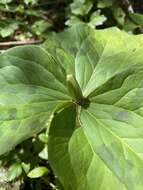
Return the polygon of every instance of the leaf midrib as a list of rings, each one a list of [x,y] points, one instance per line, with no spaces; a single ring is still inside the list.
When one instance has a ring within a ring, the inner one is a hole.
[[[88,93],[88,87],[93,76],[96,71],[97,65],[99,65],[100,62],[102,58],[102,56],[104,53],[109,40],[109,37],[108,40],[106,42],[104,48],[102,45],[103,49],[102,52],[99,57],[99,60],[97,62],[97,64],[96,64],[92,73],[87,84],[83,93],[85,97],[89,96],[90,93]]]

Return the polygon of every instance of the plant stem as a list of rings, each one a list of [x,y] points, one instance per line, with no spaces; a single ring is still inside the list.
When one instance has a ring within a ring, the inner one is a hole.
[[[76,103],[80,103],[82,101],[83,97],[83,95],[79,85],[77,81],[73,75],[72,74],[68,74],[67,77],[67,81],[68,87],[70,92],[73,97],[78,102]]]

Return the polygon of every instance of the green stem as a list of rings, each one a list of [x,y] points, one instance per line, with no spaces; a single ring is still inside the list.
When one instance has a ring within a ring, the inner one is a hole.
[[[79,103],[82,101],[83,97],[83,95],[79,85],[77,81],[73,75],[72,74],[68,74],[67,77],[67,82],[69,90],[74,99]]]

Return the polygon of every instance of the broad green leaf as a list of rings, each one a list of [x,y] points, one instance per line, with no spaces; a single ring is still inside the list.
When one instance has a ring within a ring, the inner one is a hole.
[[[38,166],[40,167],[37,167],[32,170],[28,173],[28,177],[31,178],[38,178],[48,173],[49,172],[48,168],[47,168],[43,166]]]
[[[81,118],[82,126],[84,127],[84,131],[88,140],[89,144],[90,144],[95,155],[102,161],[101,165],[105,165],[112,173],[117,180],[121,183],[117,189],[141,189],[143,185],[142,179],[143,165],[143,161],[138,153],[140,154],[138,147],[142,146],[142,141],[138,142],[134,137],[137,135],[131,136],[132,128],[130,134],[127,134],[126,126],[131,125],[125,123],[125,119],[128,112],[123,112],[125,111],[119,108],[117,109],[112,108],[108,110],[108,109],[104,112],[105,107],[101,105],[91,104],[90,109],[82,112]],[[100,110],[103,114],[101,116]],[[97,111],[99,113],[96,115]],[[109,112],[109,117],[107,116]],[[104,118],[102,119],[104,113]],[[122,127],[122,132],[120,131]],[[120,123],[124,122],[124,124]],[[113,117],[113,119],[110,118]],[[115,113],[115,118],[114,116]]]
[[[56,62],[50,54],[41,47],[35,46],[27,46],[14,48],[1,55],[0,60],[0,86],[1,90],[0,97],[0,108],[1,112],[0,119],[1,120],[0,127],[0,154],[4,153],[11,149],[20,142],[28,138],[34,134],[42,130],[52,115],[58,107],[65,104],[69,101],[70,97],[67,89],[66,88],[65,74],[63,72],[62,68]]]
[[[50,134],[49,145],[49,160],[52,165],[56,175],[57,175],[62,182],[65,190],[72,190],[76,189],[81,190],[89,190],[98,189],[105,190],[109,189],[125,190],[125,187],[112,172],[94,151],[92,147],[93,146],[90,142],[90,140],[84,130],[83,126],[76,126],[76,113],[75,108],[69,107],[61,112],[60,114],[55,117],[52,123]],[[61,127],[58,128],[59,123]],[[93,135],[95,135],[93,130]]]
[[[75,107],[72,106],[65,109],[56,116],[52,122],[51,126],[49,144],[49,160],[52,165],[53,168],[55,173],[59,178],[62,182],[63,185],[65,189],[77,189],[77,185],[76,178],[73,167],[70,163],[70,155],[68,151],[69,147],[69,142],[76,127],[75,125],[76,123],[76,112]],[[61,127],[57,127],[58,124]],[[77,150],[75,145],[75,151]],[[76,163],[75,165],[74,167],[76,167]],[[82,140],[81,143],[82,145]],[[84,182],[83,180],[82,183]]]
[[[133,36],[114,28],[103,30],[94,30],[86,25],[82,24],[78,24],[60,34],[52,34],[44,44],[40,46],[27,46],[11,49],[0,55],[0,108],[1,112],[0,119],[0,155],[10,150],[17,144],[42,130],[46,125],[50,125],[48,140],[48,152],[47,156],[50,164],[65,190],[142,190],[143,184],[143,104],[143,35]]]
[[[84,40],[75,57],[75,72],[76,78],[82,90],[84,97],[88,97],[90,102],[89,107],[83,108],[77,106],[77,112],[72,108],[68,108],[60,112],[54,119],[52,123],[49,138],[49,160],[55,173],[59,178],[65,189],[91,190],[95,189],[106,190],[110,189],[123,190],[142,190],[143,184],[143,153],[142,149],[143,145],[142,136],[143,131],[142,126],[143,122],[142,105],[143,100],[142,95],[143,57],[142,52],[143,36],[131,36],[114,28],[112,29],[93,32]]]
[[[82,45],[82,44],[85,40],[93,31],[88,27],[76,27],[78,26],[82,26],[82,24],[78,24],[80,25],[75,25],[70,29],[67,30],[63,33],[55,34],[54,32],[43,45],[43,48],[53,55],[54,59],[61,65],[67,74],[71,74],[75,75],[75,58],[77,53],[80,49]],[[74,38],[74,42],[73,44],[73,40]]]

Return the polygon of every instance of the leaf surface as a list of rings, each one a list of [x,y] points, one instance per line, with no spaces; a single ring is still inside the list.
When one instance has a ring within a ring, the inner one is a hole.
[[[60,69],[57,64],[53,59],[51,55],[46,52],[43,48],[36,46],[27,46],[23,47],[19,47],[9,50],[5,53],[1,55],[0,68],[0,86],[1,90],[0,95],[0,108],[1,112],[0,117],[0,154],[4,153],[11,149],[20,142],[30,137],[43,129],[44,126],[48,121],[50,117],[58,107],[64,104],[69,101],[70,97],[68,92],[66,88],[65,80],[65,76]]]
[[[143,105],[143,35],[133,36],[129,35],[114,28],[103,30],[94,30],[83,24],[78,24],[62,33],[51,35],[47,41],[41,46],[27,46],[10,49],[0,56],[0,108],[1,112],[0,119],[0,154],[7,152],[22,141],[42,130],[47,123],[52,120],[48,140],[48,159],[55,173],[60,180],[65,190],[108,190],[112,189],[121,190],[142,190],[143,184]]]
[[[76,119],[73,115],[71,110],[63,110],[53,121],[51,128],[49,142],[49,160],[55,172],[61,181],[66,190],[70,189],[85,190],[91,190],[95,189],[106,190],[112,189],[121,190],[141,190],[143,186],[143,150],[142,152],[143,142],[142,137],[143,131],[142,104],[143,100],[142,95],[143,57],[141,52],[143,48],[142,44],[143,36],[132,36],[113,28],[113,29],[91,32],[82,42],[75,56],[75,75],[84,96],[88,98],[90,102],[88,107],[77,106]],[[62,127],[58,128],[59,124]]]

